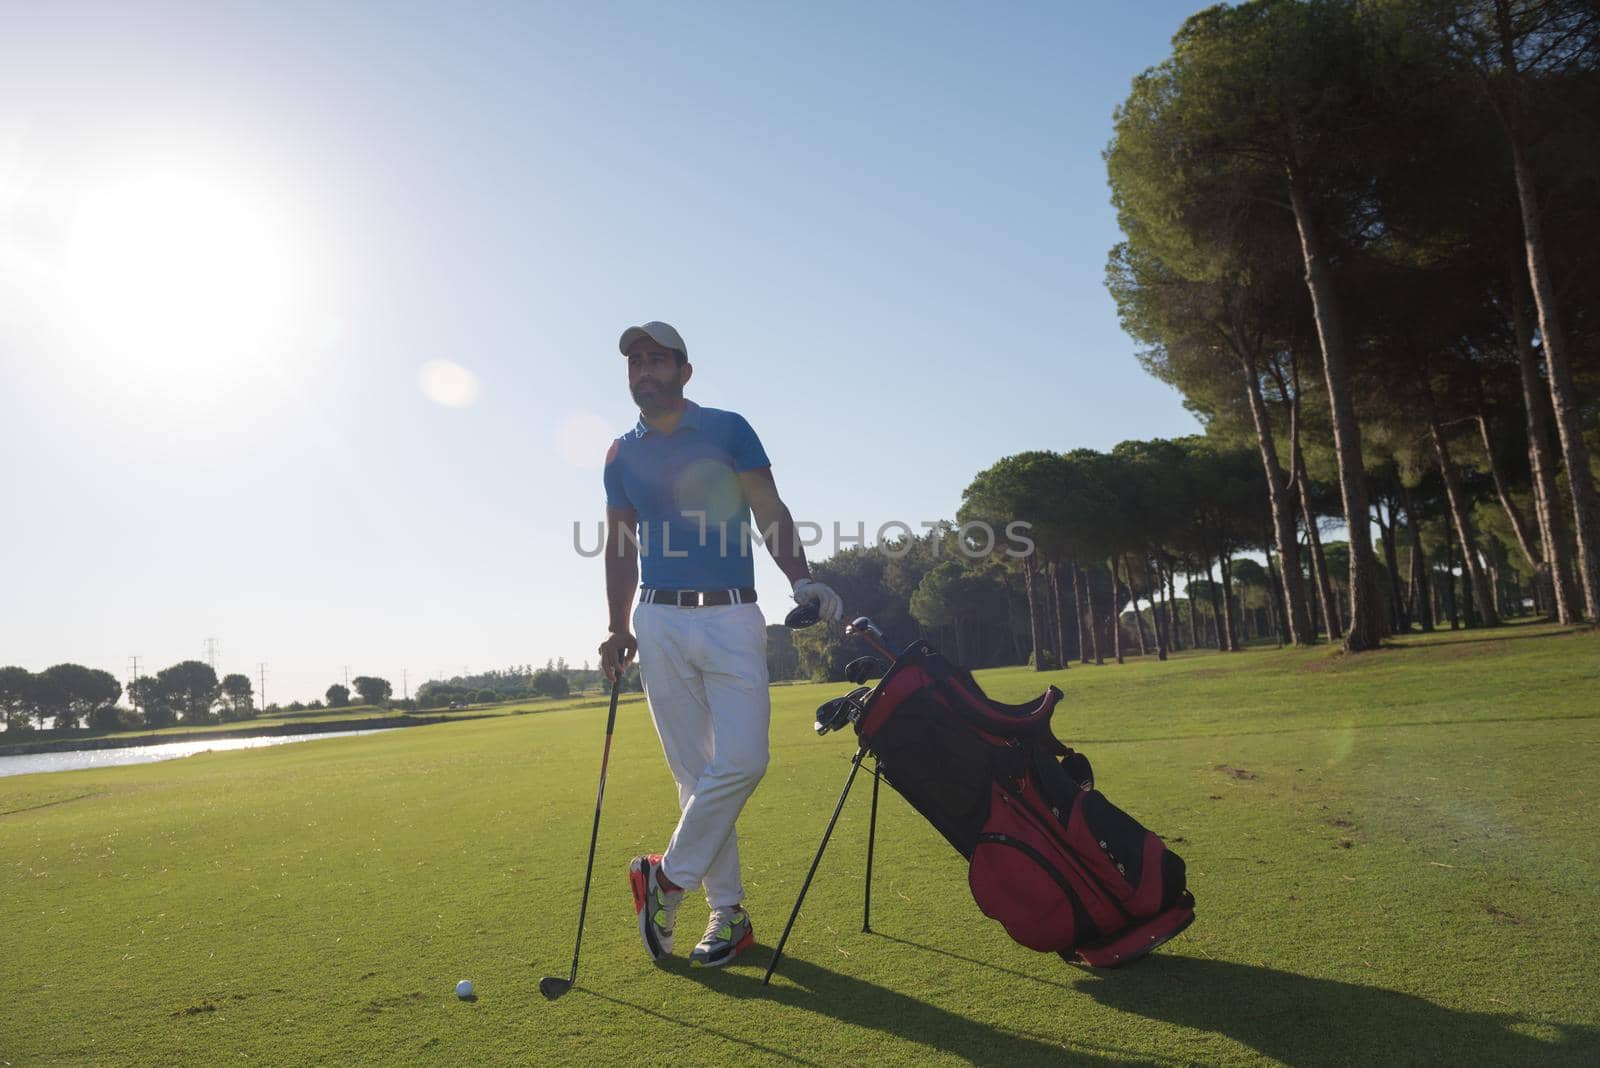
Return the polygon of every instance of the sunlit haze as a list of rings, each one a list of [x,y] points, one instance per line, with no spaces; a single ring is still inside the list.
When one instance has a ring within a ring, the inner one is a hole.
[[[636,421],[616,338],[627,325],[664,318],[683,331],[695,369],[690,398],[743,413],[760,434],[795,517],[844,532],[952,518],[970,476],[997,457],[1026,448],[1093,447],[1196,430],[1175,393],[1142,374],[1101,282],[1107,250],[1118,238],[1100,154],[1132,76],[1161,57],[1192,1],[1102,7],[1092,21],[1074,5],[253,5],[12,4],[0,45],[0,482],[5,488],[0,596],[0,664],[80,663],[128,676],[216,650],[216,668],[266,678],[266,701],[311,700],[348,672],[406,682],[515,664],[592,660],[606,623],[601,562],[581,556],[603,511],[600,465],[610,439]],[[756,578],[769,621],[789,605],[787,582],[762,558]]]

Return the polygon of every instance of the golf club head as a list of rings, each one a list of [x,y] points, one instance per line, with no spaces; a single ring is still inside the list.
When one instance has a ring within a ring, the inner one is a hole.
[[[788,613],[783,624],[790,629],[803,629],[811,626],[820,620],[820,611],[817,602],[809,601],[799,605]]]
[[[817,709],[814,729],[819,736],[858,722],[865,710],[862,702],[871,691],[871,687],[859,686],[847,695],[827,701]]]
[[[865,633],[881,639],[882,632],[869,617],[861,616],[851,621],[846,628],[846,633],[852,635],[860,633]]]
[[[848,702],[846,698],[841,697],[828,700],[818,707],[815,716],[814,729],[819,736],[824,735],[845,725],[849,720]]]
[[[540,979],[539,988],[541,993],[547,1000],[555,1001],[571,989],[572,985],[571,981],[565,977],[547,976]]]
[[[848,681],[859,686],[871,678],[879,677],[885,672],[885,666],[882,660],[873,656],[862,656],[851,661],[845,666],[844,673]]]

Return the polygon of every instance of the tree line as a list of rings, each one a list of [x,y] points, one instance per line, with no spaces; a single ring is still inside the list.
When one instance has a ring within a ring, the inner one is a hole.
[[[1123,238],[1109,253],[1106,283],[1146,370],[1179,389],[1206,432],[1201,437],[1005,457],[978,474],[965,492],[957,523],[925,537],[837,555],[816,568],[851,604],[903,635],[939,636],[969,665],[1030,662],[1037,668],[1201,645],[1234,650],[1253,637],[1303,645],[1336,637],[1352,652],[1375,648],[1388,633],[1492,625],[1529,610],[1568,624],[1600,615],[1600,516],[1596,507],[1600,322],[1600,33],[1600,8],[1590,0],[1258,0],[1208,8],[1183,23],[1169,57],[1134,80],[1104,156]],[[770,639],[769,661],[809,677],[838,678],[853,649],[829,633]],[[1038,551],[1022,559],[963,553],[965,520],[1005,521],[1029,520]],[[1331,528],[1348,540],[1324,544]]]
[[[836,554],[812,569],[843,595],[851,614],[870,614],[897,642],[926,636],[972,667],[1025,663],[1044,670],[1201,648],[1238,652],[1251,642],[1282,645],[1293,641],[1285,591],[1290,584],[1318,590],[1301,640],[1328,640],[1344,634],[1349,544],[1321,538],[1340,518],[1337,486],[1307,478],[1308,522],[1297,528],[1294,558],[1286,565],[1277,546],[1258,451],[1216,434],[1176,439],[1122,442],[1110,451],[1028,452],[1002,458],[972,478],[955,519],[924,535]],[[1394,627],[1472,626],[1472,583],[1446,552],[1454,537],[1441,513],[1443,487],[1426,479],[1413,496],[1428,502],[1434,517],[1413,527],[1403,514],[1384,528],[1385,555],[1375,563],[1382,587],[1397,593],[1390,605]],[[768,669],[773,678],[837,679],[860,649],[831,630],[816,628],[791,636],[769,627]],[[1494,571],[1495,602],[1504,616],[1521,615],[1537,590],[1533,570],[1501,548]],[[986,532],[1014,519],[1025,520],[1033,551],[1021,556],[995,551]]]
[[[352,689],[336,682],[326,692],[327,705],[319,701],[257,708],[252,680],[241,672],[219,676],[208,663],[187,659],[151,675],[138,676],[125,688],[110,672],[65,662],[35,673],[19,666],[0,667],[0,719],[9,733],[38,729],[114,731],[237,722],[272,713],[350,707]],[[358,676],[350,681],[363,704],[382,707],[415,707],[413,702],[393,701],[391,683],[379,676]],[[119,703],[125,695],[129,705]]]
[[[1502,577],[1509,569],[1532,574],[1539,610],[1564,623],[1600,617],[1600,524],[1595,487],[1596,320],[1600,262],[1592,253],[1600,215],[1600,9],[1585,0],[1263,0],[1202,10],[1178,30],[1170,57],[1136,78],[1104,157],[1124,238],[1109,256],[1108,285],[1147,370],[1179,388],[1212,437],[1254,445],[1280,573],[1289,640],[1310,642],[1318,611],[1352,651],[1374,649],[1387,631],[1432,625],[1431,560],[1466,580],[1450,609],[1472,625],[1494,626],[1506,612]],[[1317,480],[1335,486],[1349,540],[1344,603],[1331,604],[1332,579],[1318,564],[1303,582],[1298,531],[1315,529]],[[1448,537],[1430,547],[1425,532],[1442,524]]]
[[[250,678],[236,672],[219,677],[208,663],[188,659],[123,686],[110,672],[65,662],[36,673],[18,666],[0,667],[0,723],[9,731],[23,732],[38,729],[113,731],[159,728],[176,725],[205,725],[253,719],[260,715],[348,708],[356,704],[408,712],[529,699],[566,697],[571,692],[603,686],[602,674],[586,662],[579,668],[570,667],[564,659],[550,659],[542,669],[525,665],[425,682],[411,698],[394,698],[392,683],[383,677],[361,675],[329,686],[321,699],[257,708]],[[623,679],[623,690],[642,690],[637,665],[632,666]]]
[[[486,704],[515,700],[564,697],[574,690],[599,686],[600,672],[590,669],[587,663],[580,669],[569,668],[563,658],[547,662],[546,666],[537,670],[528,665],[480,673],[455,676],[445,680],[430,680],[418,688],[416,700],[420,708],[446,708],[474,704]]]
[[[126,694],[133,707],[118,704],[125,692],[121,682],[108,672],[74,663],[61,663],[36,673],[18,666],[0,667],[0,713],[8,731],[23,731],[51,726],[63,730],[86,728],[102,731],[163,727],[179,723],[205,724],[246,719],[257,715],[250,678],[234,672],[219,679],[214,669],[204,662],[187,660],[130,682]]]

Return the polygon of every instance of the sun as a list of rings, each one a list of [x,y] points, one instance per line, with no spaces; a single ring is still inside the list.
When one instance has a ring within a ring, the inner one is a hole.
[[[126,172],[84,193],[71,231],[66,264],[67,297],[74,326],[95,353],[100,370],[169,391],[187,381],[214,381],[272,357],[292,324],[297,262],[292,228],[280,198],[247,177],[179,168],[148,168]]]

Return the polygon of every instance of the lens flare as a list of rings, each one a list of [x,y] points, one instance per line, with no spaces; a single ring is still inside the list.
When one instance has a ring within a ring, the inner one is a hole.
[[[418,373],[419,386],[423,394],[430,400],[443,406],[455,408],[468,408],[477,401],[480,391],[479,380],[470,370],[452,361],[437,359],[423,363]]]

